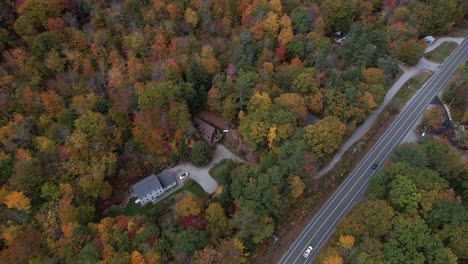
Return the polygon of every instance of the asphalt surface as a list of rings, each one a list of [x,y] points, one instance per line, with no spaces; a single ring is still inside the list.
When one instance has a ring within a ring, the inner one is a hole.
[[[366,187],[371,176],[378,172],[387,158],[404,137],[408,131],[426,108],[434,97],[438,94],[444,85],[450,78],[458,66],[464,62],[468,57],[468,38],[465,38],[459,46],[444,63],[440,68],[425,84],[413,98],[411,103],[406,106],[385,133],[340,186],[337,190],[303,231],[288,251],[279,262],[280,264],[312,263],[314,259],[332,234],[337,224],[341,218],[345,216],[358,201]],[[307,259],[302,256],[304,252],[310,244],[314,249]],[[374,171],[372,168],[375,163],[379,165]]]
[[[171,169],[171,170],[184,172],[185,171],[189,172],[189,177],[195,181],[208,193],[214,193],[218,187],[218,184],[209,173],[209,170],[217,163],[225,159],[230,159],[235,160],[240,162],[244,162],[232,153],[221,144],[217,144],[215,152],[212,159],[208,165],[201,167],[197,167],[189,163],[183,163],[178,165]]]

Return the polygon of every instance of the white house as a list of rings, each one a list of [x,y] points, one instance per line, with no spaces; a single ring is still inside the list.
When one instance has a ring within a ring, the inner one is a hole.
[[[133,185],[132,188],[133,195],[138,199],[134,202],[144,205],[149,202],[155,199],[161,195],[167,190],[173,187],[177,184],[176,180],[169,171],[165,171],[160,174],[156,175],[151,175]]]

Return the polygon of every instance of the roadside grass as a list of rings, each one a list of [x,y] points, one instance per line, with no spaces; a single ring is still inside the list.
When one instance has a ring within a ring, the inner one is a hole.
[[[426,54],[425,55],[424,57],[429,60],[434,62],[441,63],[451,54],[453,50],[455,50],[458,45],[456,42],[445,42],[430,52]]]
[[[123,211],[120,210],[118,206],[113,206],[109,208],[105,216],[111,217],[115,217],[121,215],[131,216],[138,215],[146,215],[150,211],[154,211],[158,212],[163,211],[158,207],[167,207],[168,203],[170,204],[175,198],[176,194],[182,192],[188,195],[194,195],[199,199],[203,200],[207,198],[207,194],[200,185],[191,179],[187,179],[184,183],[184,186],[173,193],[169,196],[158,202],[157,204],[149,203],[144,206],[135,203],[136,198],[134,197],[130,199]]]
[[[427,80],[432,76],[433,72],[427,70],[423,70],[415,75],[403,84],[402,86],[392,99],[389,104],[389,105],[393,102],[391,101],[398,102],[398,107],[402,107],[407,101],[409,99],[413,96],[416,91],[420,89]]]

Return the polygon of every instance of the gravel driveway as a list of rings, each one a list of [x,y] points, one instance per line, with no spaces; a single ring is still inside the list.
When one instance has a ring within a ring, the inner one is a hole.
[[[232,153],[221,144],[217,144],[215,153],[213,154],[213,158],[209,164],[203,167],[197,167],[189,163],[183,163],[178,165],[170,169],[174,171],[179,170],[183,172],[185,171],[189,172],[189,177],[195,181],[208,193],[214,193],[218,187],[217,182],[210,176],[209,171],[214,165],[224,159],[232,159],[241,162],[245,162],[239,158]]]

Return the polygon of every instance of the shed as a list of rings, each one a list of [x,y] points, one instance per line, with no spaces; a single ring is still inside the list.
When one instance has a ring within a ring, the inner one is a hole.
[[[425,37],[424,38],[425,42],[426,40],[427,45],[431,45],[435,40],[435,38],[431,36],[427,36]]]

